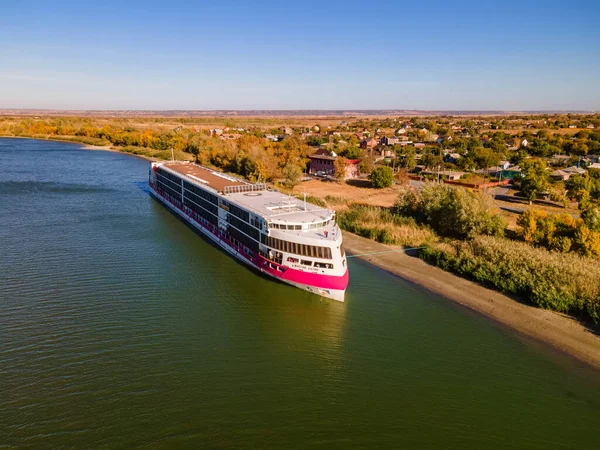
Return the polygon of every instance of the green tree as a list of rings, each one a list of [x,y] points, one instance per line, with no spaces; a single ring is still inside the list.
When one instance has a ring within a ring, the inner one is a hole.
[[[545,161],[537,158],[534,158],[523,161],[522,165],[521,182],[521,191],[530,202],[530,204],[536,199],[538,195],[546,190],[548,185],[548,176],[546,168],[547,167]]]
[[[496,153],[490,148],[485,148],[479,147],[473,152],[475,161],[477,165],[480,169],[487,169],[493,166],[497,166],[500,161],[500,155]]]
[[[292,163],[288,162],[283,169],[283,174],[285,179],[285,183],[286,187],[290,188],[298,184],[302,175],[302,169],[298,166]]]
[[[590,194],[592,186],[591,180],[587,176],[581,175],[571,176],[566,182],[565,185],[567,190],[567,194],[570,198],[574,198],[578,203],[579,209],[583,210],[587,208],[589,205],[591,195]]]
[[[399,159],[400,165],[401,167],[406,169],[410,171],[416,167],[416,152],[414,146],[407,146],[402,149],[398,149],[396,153]]]
[[[430,152],[423,155],[420,162],[427,168],[436,168],[443,165],[443,160],[441,156]]]
[[[341,152],[340,151],[340,155],[349,159],[359,159],[361,155],[361,151],[360,148],[356,147],[349,147]]]
[[[369,178],[372,183],[373,187],[377,188],[377,189],[389,187],[393,184],[393,172],[391,168],[386,166],[381,166],[374,169],[369,176]]]

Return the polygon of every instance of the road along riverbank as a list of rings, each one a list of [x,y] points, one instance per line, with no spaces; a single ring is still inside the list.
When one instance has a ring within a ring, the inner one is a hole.
[[[523,335],[551,346],[574,357],[596,369],[600,369],[600,337],[574,319],[558,313],[523,304],[507,296],[430,265],[416,257],[410,256],[403,252],[397,247],[388,246],[344,231],[344,246],[348,252],[378,267],[481,314]]]

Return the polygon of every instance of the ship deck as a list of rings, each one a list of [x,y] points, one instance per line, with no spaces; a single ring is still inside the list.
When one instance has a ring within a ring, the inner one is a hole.
[[[178,162],[174,162],[172,163],[166,163],[165,167],[178,173],[186,176],[197,182],[205,184],[220,193],[223,193],[225,187],[230,186],[242,186],[250,184],[232,177],[197,165]]]

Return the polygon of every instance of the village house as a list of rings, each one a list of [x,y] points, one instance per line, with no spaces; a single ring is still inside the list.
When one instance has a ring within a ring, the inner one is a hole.
[[[561,169],[553,171],[550,175],[552,178],[564,181],[568,180],[571,176],[578,175],[582,175],[587,172],[585,169],[576,167],[577,166],[572,166],[565,169]]]
[[[315,154],[309,156],[310,161],[309,170],[309,174],[321,176],[333,176],[335,173],[335,162],[338,157],[335,153],[320,148]],[[359,164],[361,160],[355,159],[346,159],[345,162],[346,167],[345,170],[345,175],[344,179],[349,179],[356,178],[360,176]]]
[[[562,155],[556,154],[552,157],[551,163],[554,165],[566,165],[566,163],[570,160],[570,156],[566,155]]]
[[[571,175],[562,170],[559,169],[554,171],[550,174],[550,177],[556,180],[560,180],[565,181],[569,179]]]
[[[457,181],[461,179],[461,177],[465,175],[465,172],[457,171],[445,170],[439,171],[435,170],[427,170],[423,170],[420,174],[426,175],[430,175],[439,176],[442,180]]]
[[[499,167],[503,170],[507,170],[510,166],[511,165],[509,161],[504,160],[500,160],[498,168]]]
[[[447,153],[444,157],[444,161],[447,162],[455,164],[461,157],[461,155],[457,153],[453,152],[454,153]]]
[[[385,158],[394,158],[396,157],[396,153],[391,149],[388,147],[384,147],[381,147],[380,152],[379,150],[380,158],[377,158],[377,160]]]
[[[392,145],[396,145],[400,143],[400,139],[399,138],[394,136],[390,137],[386,136],[384,136],[379,140],[380,145],[390,146]]]
[[[365,139],[360,142],[360,148],[365,149],[372,149],[376,147],[379,143],[376,139]]]

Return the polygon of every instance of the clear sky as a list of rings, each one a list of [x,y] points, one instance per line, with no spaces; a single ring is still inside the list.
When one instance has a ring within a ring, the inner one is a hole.
[[[352,1],[181,1],[33,1],[0,1],[0,108],[107,109],[363,109],[510,110],[573,109],[600,110],[600,0],[493,1]]]

